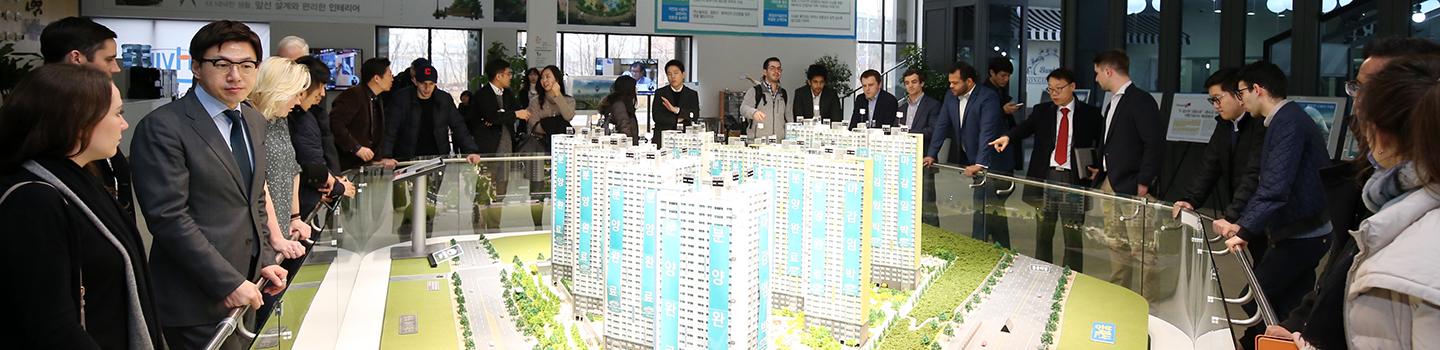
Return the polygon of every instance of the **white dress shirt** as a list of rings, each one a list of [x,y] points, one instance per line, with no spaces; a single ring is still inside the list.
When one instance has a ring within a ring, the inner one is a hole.
[[[1106,111],[1106,126],[1104,130],[1103,140],[1108,143],[1108,137],[1111,133],[1111,125],[1113,121],[1113,117],[1117,106],[1127,89],[1132,85],[1132,81],[1127,81],[1115,92],[1113,97],[1107,102]],[[1108,170],[1108,157],[1102,160],[1102,165]]]

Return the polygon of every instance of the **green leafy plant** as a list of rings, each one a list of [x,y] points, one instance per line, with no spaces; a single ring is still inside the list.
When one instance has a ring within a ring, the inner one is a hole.
[[[40,55],[33,53],[16,52],[14,48],[14,43],[5,43],[0,48],[0,100],[7,96],[23,77],[36,67],[35,63],[39,61]]]
[[[926,94],[937,98],[942,96],[948,89],[947,72],[942,72],[932,67],[928,67],[924,58],[924,49],[914,44],[909,44],[903,46],[900,50],[898,59],[904,62],[910,62],[907,68],[912,69],[917,69],[923,72],[926,78],[924,82],[924,90]]]
[[[510,88],[518,90],[522,85],[528,65],[523,48],[515,54],[510,54],[507,48],[501,43],[497,41],[491,43],[491,45],[486,51],[486,62],[481,64],[488,64],[488,62],[499,59],[507,61],[510,65],[512,73],[511,83]],[[489,77],[482,75],[478,75],[471,79],[471,90],[475,91],[488,82]]]
[[[850,65],[845,64],[836,55],[825,55],[817,60],[814,64],[822,65],[826,68],[829,74],[826,87],[841,94],[848,92],[852,89],[850,83],[853,76],[853,71]]]

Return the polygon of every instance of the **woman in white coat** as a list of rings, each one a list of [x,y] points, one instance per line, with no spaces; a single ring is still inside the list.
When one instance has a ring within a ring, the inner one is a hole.
[[[1440,254],[1435,253],[1440,244],[1440,138],[1434,134],[1440,127],[1440,57],[1413,57],[1394,60],[1361,89],[1366,103],[1360,104],[1355,125],[1377,171],[1366,182],[1362,196],[1366,206],[1375,213],[1352,232],[1359,250],[1349,274],[1345,297],[1345,327],[1350,349],[1440,349]]]

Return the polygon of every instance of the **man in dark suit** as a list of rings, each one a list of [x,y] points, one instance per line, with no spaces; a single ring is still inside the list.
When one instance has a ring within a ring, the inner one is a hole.
[[[108,76],[121,71],[116,59],[117,54],[116,33],[110,29],[86,17],[67,17],[51,23],[43,29],[40,39],[41,53],[46,64],[72,64],[84,66],[103,72]],[[100,178],[102,186],[110,193],[124,211],[133,215],[133,193],[128,160],[123,152],[117,150],[116,154],[109,159],[91,162],[83,167],[88,171]]]
[[[1014,71],[1014,66],[1008,56],[995,56],[990,59],[987,64],[988,77],[984,81],[984,86],[996,91],[1001,100],[1006,130],[1010,130],[1017,126],[1016,113],[1024,107],[1011,96],[1009,87]],[[1017,171],[1024,166],[1023,149],[1018,147],[1001,152],[1001,157],[1009,158]]]
[[[843,120],[843,108],[837,92],[830,88],[826,87],[829,71],[824,65],[814,64],[806,70],[807,84],[796,89],[793,94],[794,100],[792,107],[794,116],[812,118],[821,117],[826,123],[833,122],[839,122]]]
[[[1091,175],[1076,158],[1093,159],[1093,152],[1099,144],[1102,122],[1099,109],[1086,103],[1076,101],[1074,75],[1069,69],[1059,68],[1047,75],[1047,91],[1052,101],[1036,105],[1028,119],[1019,124],[1006,135],[991,143],[997,150],[1007,149],[1010,143],[1032,136],[1036,137],[1026,177],[1052,183],[1084,187],[1089,182]],[[1078,194],[1055,190],[1046,190],[1037,186],[1027,186],[1022,195],[1025,201],[1041,209],[1042,214],[1036,235],[1037,239],[1036,258],[1053,264],[1053,241],[1057,223],[1061,225],[1064,236],[1063,264],[1074,270],[1083,271],[1083,235],[1081,229],[1087,207],[1085,198]]]
[[[1217,195],[1221,218],[1230,222],[1237,221],[1256,185],[1257,174],[1249,170],[1258,155],[1266,131],[1262,119],[1249,115],[1245,110],[1245,103],[1239,97],[1238,82],[1240,78],[1239,69],[1227,68],[1213,73],[1206,82],[1210,102],[1218,114],[1216,118],[1217,124],[1206,147],[1199,174],[1192,178],[1189,186],[1175,203],[1172,216],[1177,216],[1182,209],[1195,210],[1195,204],[1204,205],[1213,193]],[[1248,245],[1254,261],[1263,259],[1265,243]]]
[[[385,102],[378,95],[390,90],[395,78],[391,73],[389,60],[385,58],[370,58],[363,63],[361,69],[361,86],[349,89],[342,93],[335,100],[330,114],[331,130],[334,134],[336,150],[341,154],[341,164],[342,170],[354,169],[377,159],[375,152],[383,139],[384,116]]]
[[[380,149],[380,157],[387,166],[395,167],[396,159],[408,159],[417,157],[446,155],[452,153],[452,138],[454,148],[463,153],[472,164],[480,162],[479,151],[450,94],[436,87],[437,73],[434,67],[422,66],[413,69],[412,75],[416,81],[412,86],[397,91],[389,107],[384,141]]]
[[[863,95],[855,97],[849,129],[854,129],[859,125],[865,125],[871,128],[879,128],[885,126],[895,126],[898,106],[895,96],[883,90],[880,84],[882,79],[879,72],[873,69],[863,72],[860,80],[862,85]]]
[[[1259,61],[1242,68],[1239,89],[1249,114],[1262,116],[1267,127],[1258,162],[1253,170],[1257,172],[1257,186],[1236,223],[1218,219],[1213,225],[1232,250],[1242,249],[1252,242],[1264,240],[1269,244],[1265,257],[1255,266],[1255,276],[1277,315],[1288,315],[1315,285],[1315,268],[1326,251],[1333,224],[1326,212],[1326,195],[1319,169],[1329,163],[1329,153],[1319,127],[1300,106],[1286,99],[1287,82],[1283,72],[1271,62]],[[1262,329],[1257,326],[1248,331],[1248,335],[1259,333]]]
[[[1093,62],[1097,84],[1113,95],[1102,110],[1105,126],[1101,142],[1099,166],[1088,170],[1095,174],[1101,191],[1106,193],[1144,197],[1150,195],[1150,187],[1156,182],[1163,159],[1166,116],[1159,112],[1157,103],[1149,93],[1133,85],[1128,74],[1129,58],[1123,51],[1111,50],[1097,55]],[[1114,268],[1109,281],[1124,287],[1135,287],[1135,265],[1141,263],[1150,266],[1155,256],[1154,252],[1141,253],[1145,247],[1140,223],[1145,222],[1145,217],[1127,217],[1137,212],[1134,204],[1109,201],[1105,207],[1107,240]],[[1157,269],[1143,269],[1149,274]]]
[[[651,107],[652,117],[654,122],[653,143],[658,147],[663,145],[662,132],[666,130],[678,130],[680,125],[688,126],[697,121],[699,110],[699,99],[698,92],[684,85],[686,75],[684,63],[679,60],[671,60],[665,64],[665,72],[668,85],[655,89]]]
[[[909,69],[903,73],[902,78],[907,94],[899,110],[903,114],[898,122],[899,126],[906,127],[909,133],[922,135],[922,143],[921,152],[927,151],[930,141],[929,136],[933,130],[932,126],[939,113],[941,103],[936,99],[925,94],[924,89],[925,72],[917,69]],[[939,170],[932,167],[923,169],[922,223],[939,226],[938,212],[934,182],[934,175]]]
[[[264,292],[274,295],[285,287],[286,273],[274,260],[275,255],[267,240],[263,174],[266,167],[265,120],[258,111],[243,103],[255,83],[262,46],[257,35],[242,23],[227,20],[209,23],[195,34],[189,49],[195,56],[191,63],[197,84],[183,98],[156,109],[139,122],[132,147],[137,197],[154,240],[150,258],[160,318],[165,319],[165,340],[173,349],[195,349],[203,347],[232,307],[261,306],[261,291],[253,281],[261,277],[270,283]],[[233,335],[222,347],[226,349],[245,349],[245,343]]]
[[[469,115],[465,116],[465,123],[482,155],[505,156],[513,153],[513,144],[514,126],[517,120],[528,120],[530,114],[519,104],[510,88],[512,72],[509,62],[502,60],[493,60],[484,67],[488,83],[481,87],[472,97],[472,105]],[[508,191],[508,168],[504,162],[493,164],[487,164],[484,168],[491,181],[491,187],[497,195],[504,196]],[[485,216],[485,227],[498,228],[498,216]],[[475,213],[476,217],[480,216],[478,206]]]
[[[951,93],[944,102],[932,130],[932,140],[926,151],[925,166],[932,166],[946,139],[953,139],[952,148],[959,148],[964,157],[965,175],[973,177],[982,170],[1008,171],[1012,168],[1007,160],[998,157],[988,144],[1003,134],[1003,116],[999,99],[995,92],[976,83],[975,68],[964,62],[958,62],[948,75]],[[1004,209],[993,182],[986,182],[983,186],[974,189],[974,203],[980,207],[976,211],[972,236],[982,241],[990,239],[1009,248],[1008,223],[1006,218],[997,214]]]

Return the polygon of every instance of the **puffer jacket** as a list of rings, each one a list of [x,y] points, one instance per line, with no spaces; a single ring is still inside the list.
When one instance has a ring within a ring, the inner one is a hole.
[[[1422,188],[1403,195],[1361,223],[1358,230],[1352,232],[1359,250],[1349,274],[1345,298],[1345,327],[1350,349],[1440,349],[1440,254],[1435,254],[1435,248],[1440,245],[1440,193]]]

